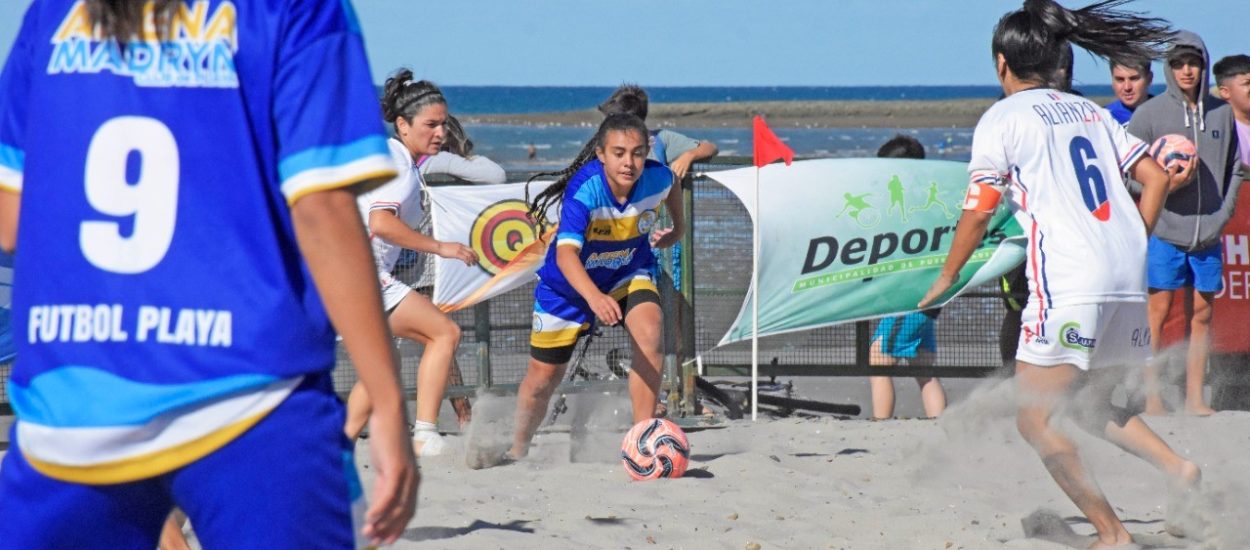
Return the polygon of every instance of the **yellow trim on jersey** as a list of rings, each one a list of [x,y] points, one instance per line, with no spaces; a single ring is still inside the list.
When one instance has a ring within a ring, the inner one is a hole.
[[[15,186],[16,185],[9,184],[3,181],[0,181],[0,191],[10,192],[16,194],[21,194],[23,188],[19,185]]]
[[[356,194],[360,194],[392,180],[399,174],[393,169],[389,168],[360,174],[335,182],[310,186],[293,193],[287,200],[288,206],[292,206],[301,198],[313,193],[361,184],[360,188],[356,190]]]
[[[544,331],[532,331],[530,340],[531,346],[541,348],[556,348],[565,347],[576,342],[579,334],[583,331],[589,329],[590,323],[583,323],[581,325],[558,330]]]
[[[92,485],[101,485],[131,482],[160,475],[189,464],[228,444],[268,415],[274,409],[269,409],[199,438],[176,446],[112,462],[85,466],[70,466],[42,462],[26,454],[22,455],[34,469],[46,476],[62,481]]]
[[[608,293],[609,296],[615,300],[620,301],[630,294],[637,291],[648,290],[658,293],[656,285],[647,277],[638,276],[640,277],[634,277],[628,280]]]
[[[586,241],[624,241],[639,237],[638,225],[639,215],[618,218],[596,219],[591,221],[586,232]]]

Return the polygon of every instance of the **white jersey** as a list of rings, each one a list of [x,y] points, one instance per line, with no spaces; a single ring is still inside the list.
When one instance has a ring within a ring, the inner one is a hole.
[[[1037,308],[1043,319],[1049,308],[1120,301],[1145,301],[1146,292],[1146,228],[1125,185],[1125,174],[1148,148],[1145,143],[1129,134],[1104,109],[1082,97],[1049,89],[1021,91],[996,103],[982,116],[975,130],[970,164],[971,182],[966,209],[974,209],[978,186],[991,196],[996,190],[1006,196],[1028,240],[1027,263],[1031,308]]]
[[[408,227],[416,227],[422,217],[421,197],[424,184],[413,158],[405,146],[393,137],[387,141],[394,166],[398,174],[396,178],[378,187],[358,196],[358,205],[366,227],[372,211],[381,209],[393,211]],[[370,233],[370,242],[379,276],[389,276],[401,252],[402,248]]]

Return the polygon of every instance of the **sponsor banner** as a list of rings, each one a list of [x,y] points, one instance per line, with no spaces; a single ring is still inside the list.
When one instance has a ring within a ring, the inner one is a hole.
[[[1212,351],[1216,353],[1228,353],[1243,354],[1250,353],[1250,339],[1245,336],[1245,327],[1250,326],[1250,193],[1242,192],[1237,199],[1236,212],[1224,229],[1222,238],[1223,252],[1223,289],[1215,295],[1214,310],[1211,325]],[[1180,343],[1188,333],[1186,309],[1188,296],[1193,290],[1186,287],[1185,292],[1177,292],[1164,325],[1163,345],[1168,346]]]
[[[461,261],[436,257],[433,303],[444,311],[453,311],[466,308],[530,282],[545,258],[547,246],[554,234],[555,211],[544,239],[539,239],[541,229],[528,217],[524,184],[499,184],[466,186],[438,186],[426,188],[430,196],[433,237],[438,240],[463,243],[473,248],[480,258],[476,265],[467,266]],[[530,196],[535,196],[552,182],[535,182],[530,185]]]
[[[15,343],[12,335],[11,318],[11,305],[13,274],[13,258],[0,251],[0,363],[11,362],[15,354]]]
[[[759,281],[760,289],[760,337],[913,311],[946,260],[968,185],[967,164],[944,161],[897,159],[827,159],[795,162],[792,166],[768,165],[759,171],[762,211]],[[986,236],[968,263],[946,301],[964,289],[992,280],[1024,261],[1024,236],[1004,205],[991,220]],[[733,191],[756,220],[753,186],[757,183],[755,167],[706,174]],[[738,317],[722,340],[721,345],[751,338],[751,293],[748,293]]]

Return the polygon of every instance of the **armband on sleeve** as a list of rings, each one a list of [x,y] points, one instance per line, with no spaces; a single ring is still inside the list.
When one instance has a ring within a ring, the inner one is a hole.
[[[985,213],[991,213],[995,212],[1002,198],[1002,193],[1006,186],[1002,176],[992,172],[977,172],[973,174],[967,190],[963,206],[963,210],[970,210]]]

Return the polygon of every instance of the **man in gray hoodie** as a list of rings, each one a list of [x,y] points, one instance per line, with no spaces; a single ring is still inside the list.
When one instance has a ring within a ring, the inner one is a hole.
[[[1181,134],[1197,145],[1199,165],[1192,182],[1169,195],[1148,246],[1148,313],[1156,352],[1163,323],[1170,311],[1175,290],[1193,288],[1193,310],[1189,319],[1190,343],[1186,363],[1186,413],[1206,416],[1214,412],[1206,403],[1202,392],[1210,340],[1209,329],[1215,293],[1223,289],[1221,231],[1232,215],[1238,191],[1243,179],[1231,110],[1222,101],[1209,94],[1208,87],[1210,59],[1204,42],[1193,32],[1179,31],[1166,56],[1167,92],[1146,102],[1137,109],[1127,127],[1130,133],[1150,144],[1167,134]],[[1147,413],[1160,414],[1164,409],[1159,395],[1158,366],[1147,368]]]

